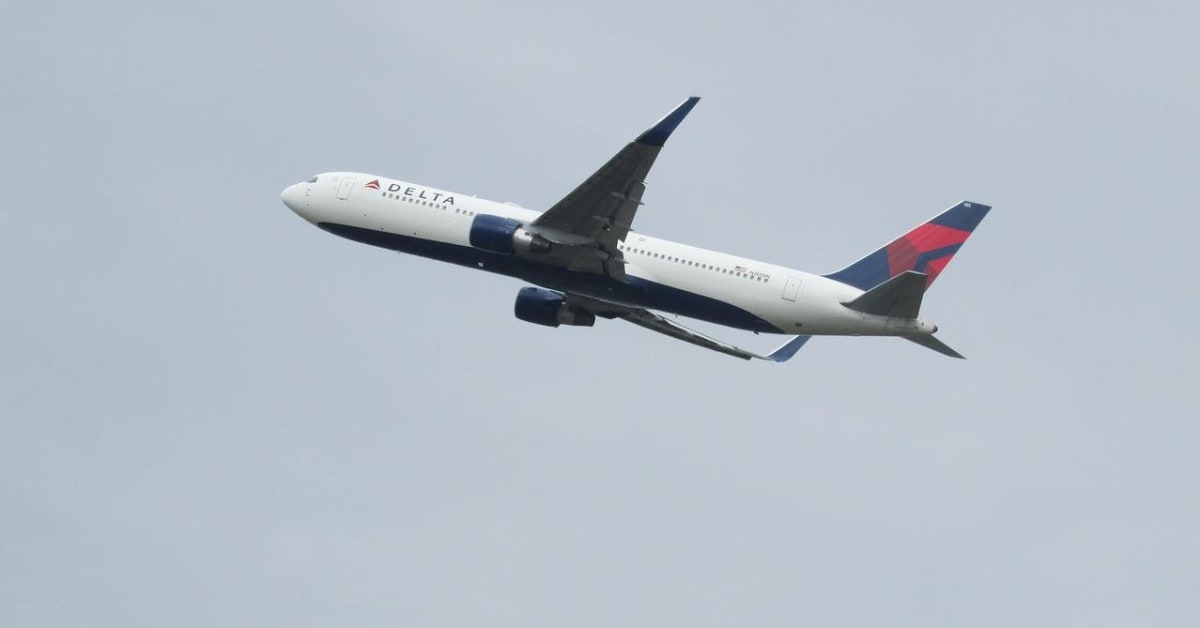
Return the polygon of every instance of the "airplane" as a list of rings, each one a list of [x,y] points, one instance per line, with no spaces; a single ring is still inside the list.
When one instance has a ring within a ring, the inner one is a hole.
[[[895,336],[958,359],[964,357],[933,336],[939,327],[919,316],[923,295],[990,210],[988,205],[963,201],[837,272],[821,275],[657,238],[633,230],[633,221],[644,196],[648,172],[670,136],[700,100],[692,96],[634,139],[570,193],[544,212],[375,175],[356,172],[326,172],[287,187],[280,194],[285,206],[324,231],[358,242],[513,277],[535,285],[518,290],[513,313],[522,321],[551,327],[594,325],[597,318],[623,320],[670,337],[745,360],[787,361],[813,336]],[[752,332],[790,335],[788,341],[763,356],[702,334],[656,312],[664,312]]]

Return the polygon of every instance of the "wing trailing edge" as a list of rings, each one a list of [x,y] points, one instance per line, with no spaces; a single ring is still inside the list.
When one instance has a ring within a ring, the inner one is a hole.
[[[645,328],[699,346],[728,355],[746,360],[754,359],[782,363],[792,358],[811,337],[807,335],[795,336],[767,355],[761,355],[718,340],[690,329],[652,312],[642,309],[632,309],[618,317]]]
[[[746,360],[756,359],[780,363],[791,359],[812,336],[802,335],[793,337],[766,356],[737,347],[688,328],[682,325],[646,309],[572,293],[564,293],[564,299],[568,306],[589,312],[598,317],[607,318],[619,318],[649,330],[714,351]]]

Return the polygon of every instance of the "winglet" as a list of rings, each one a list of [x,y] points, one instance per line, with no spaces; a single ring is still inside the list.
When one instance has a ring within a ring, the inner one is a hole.
[[[635,141],[640,144],[658,147],[662,147],[670,136],[701,98],[692,96],[687,99],[659,121],[652,127],[640,135]]]
[[[779,363],[785,362],[795,355],[811,337],[810,335],[798,335],[793,338],[766,356],[764,359]]]

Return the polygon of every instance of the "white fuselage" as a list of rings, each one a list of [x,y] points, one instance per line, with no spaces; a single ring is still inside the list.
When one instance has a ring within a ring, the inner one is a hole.
[[[673,313],[740,328],[769,333],[820,335],[909,335],[930,333],[934,326],[924,321],[863,314],[842,305],[864,293],[861,289],[827,278],[798,270],[630,232],[620,246],[625,262],[625,281],[549,266],[529,258],[520,259],[478,249],[469,242],[469,232],[475,216],[487,214],[509,218],[528,224],[541,214],[532,210],[374,175],[334,171],[288,187],[282,194],[284,202],[300,216],[323,229],[357,241],[517,277],[545,287]]]

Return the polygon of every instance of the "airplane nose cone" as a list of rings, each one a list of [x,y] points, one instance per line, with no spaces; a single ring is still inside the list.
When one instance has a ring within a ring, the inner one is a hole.
[[[299,208],[301,205],[299,190],[299,184],[294,184],[287,187],[281,192],[281,200],[288,208],[295,212],[299,213]]]
[[[285,188],[281,193],[281,199],[283,203],[297,215],[309,222],[314,222],[313,211],[310,205],[310,201],[309,194],[310,192],[308,183],[298,183]]]

